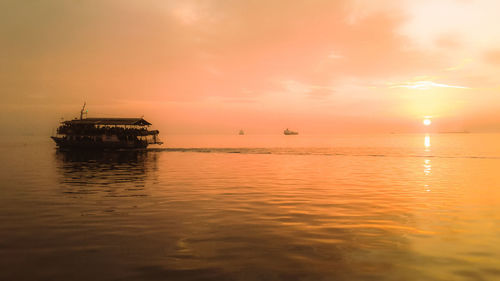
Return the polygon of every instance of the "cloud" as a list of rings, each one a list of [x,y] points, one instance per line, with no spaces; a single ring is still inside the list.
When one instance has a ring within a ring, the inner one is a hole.
[[[483,57],[484,61],[489,64],[493,65],[498,66],[500,65],[500,49],[492,49],[485,52],[484,51]]]
[[[435,43],[438,47],[445,49],[455,49],[455,50],[463,46],[459,38],[459,35],[454,33],[443,33],[445,34],[441,34],[436,38]]]
[[[332,51],[332,52],[328,54],[328,58],[331,59],[341,59],[345,57],[343,56]]]
[[[433,45],[441,48],[426,48],[415,34],[427,34],[441,21],[427,19],[428,10],[410,9],[405,1],[314,0],[302,2],[284,0],[268,1],[159,1],[74,1],[48,0],[43,2],[29,1],[0,1],[0,29],[2,33],[0,81],[3,103],[18,107],[45,104],[67,108],[73,104],[78,109],[82,101],[111,108],[122,100],[143,100],[145,104],[162,105],[161,114],[174,111],[174,104],[183,103],[183,110],[177,110],[179,123],[184,114],[195,120],[200,108],[222,106],[210,112],[214,119],[232,121],[226,117],[233,103],[247,105],[245,117],[265,105],[270,115],[293,95],[297,98],[294,108],[285,107],[292,116],[304,106],[303,97],[314,110],[309,114],[328,115],[330,111],[326,107],[319,110],[315,106],[326,101],[339,105],[354,102],[356,106],[338,106],[335,114],[372,118],[366,108],[376,108],[382,112],[386,109],[401,107],[402,101],[395,101],[385,94],[382,87],[369,89],[368,85],[385,85],[383,81],[399,81],[424,73],[430,76],[409,82],[389,84],[389,88],[428,89],[441,87],[467,89],[462,83],[475,88],[464,78],[475,76],[490,79],[495,76],[479,66],[461,63],[466,54],[448,54],[449,50],[469,47],[470,40],[462,33],[454,33],[443,28],[431,34]],[[481,60],[493,68],[500,63],[500,52],[493,49],[485,52]],[[430,11],[433,18],[442,18],[442,12]],[[432,82],[443,76],[451,83]],[[438,4],[427,0],[431,8]],[[413,22],[410,29],[406,28],[409,22]],[[271,96],[278,92],[284,95]],[[129,111],[135,110],[130,104]]]
[[[6,43],[1,47],[10,49],[6,65],[9,70],[9,80],[2,84],[17,95],[40,90],[54,97],[52,101],[69,99],[69,91],[76,96],[131,98],[138,94],[147,99],[172,100],[198,99],[210,96],[229,96],[242,94],[242,88],[251,88],[258,95],[277,87],[276,78],[293,79],[310,84],[331,84],[334,77],[349,76],[359,77],[378,76],[429,69],[440,62],[435,56],[411,48],[411,42],[397,32],[404,20],[403,12],[399,14],[393,9],[386,11],[382,8],[364,10],[354,21],[349,21],[353,14],[360,13],[353,7],[359,7],[358,1],[311,1],[306,4],[291,4],[287,1],[258,2],[236,1],[153,1],[140,4],[134,1],[104,2],[94,3],[80,2],[48,1],[41,4],[13,1],[3,5],[11,14],[2,19],[2,29],[7,31]]]
[[[474,61],[471,59],[464,59],[460,61],[461,62],[455,65],[456,66],[449,67],[444,70],[448,71],[455,71],[462,70],[471,64]]]
[[[410,82],[398,83],[390,85],[389,88],[405,88],[423,90],[428,90],[434,88],[449,88],[466,89],[470,89],[467,87],[454,85],[450,85],[428,81],[417,81],[413,82]]]
[[[330,95],[335,92],[335,87],[316,85],[302,83],[294,80],[287,80],[282,82],[282,83],[287,91],[292,93],[304,95],[315,98],[319,98],[326,97]]]

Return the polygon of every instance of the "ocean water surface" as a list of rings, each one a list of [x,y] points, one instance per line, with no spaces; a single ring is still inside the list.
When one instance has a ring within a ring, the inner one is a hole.
[[[97,152],[59,151],[48,137],[1,138],[0,150],[2,166],[0,170],[0,280],[500,280],[500,134],[461,134],[405,135],[284,136],[163,136],[164,146],[141,151]]]

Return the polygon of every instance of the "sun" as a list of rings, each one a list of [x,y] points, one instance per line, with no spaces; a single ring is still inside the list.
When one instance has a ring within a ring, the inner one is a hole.
[[[432,124],[432,123],[431,119],[427,119],[427,118],[423,120],[423,124],[426,126],[428,126]]]

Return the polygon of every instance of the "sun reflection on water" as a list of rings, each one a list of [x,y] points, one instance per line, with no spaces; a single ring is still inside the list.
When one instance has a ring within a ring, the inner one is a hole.
[[[424,176],[427,177],[431,175],[432,168],[431,161],[430,159],[425,159],[424,162],[423,166],[424,168]],[[424,186],[426,192],[430,192],[431,190],[430,186],[427,182]]]
[[[425,151],[429,151],[431,146],[430,137],[429,135],[426,135],[424,139],[424,143]]]
[[[432,165],[431,164],[431,160],[429,159],[425,159],[424,162],[424,174],[427,175],[431,174]]]
[[[423,166],[424,168],[424,176],[427,177],[431,175],[432,169],[431,160],[429,159],[425,159],[424,162]],[[429,152],[431,146],[430,135],[426,134],[424,138],[424,144],[425,152]],[[430,192],[431,190],[430,185],[427,183],[423,185],[426,192]]]

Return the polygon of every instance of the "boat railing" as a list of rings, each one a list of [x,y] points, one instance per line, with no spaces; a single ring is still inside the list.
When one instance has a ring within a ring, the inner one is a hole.
[[[129,135],[140,136],[155,135],[159,134],[159,130],[152,130],[150,131],[145,128],[129,128],[113,127],[109,128],[109,127],[98,128],[98,127],[84,128],[68,126],[62,126],[57,129],[57,134],[63,134],[86,135]]]

